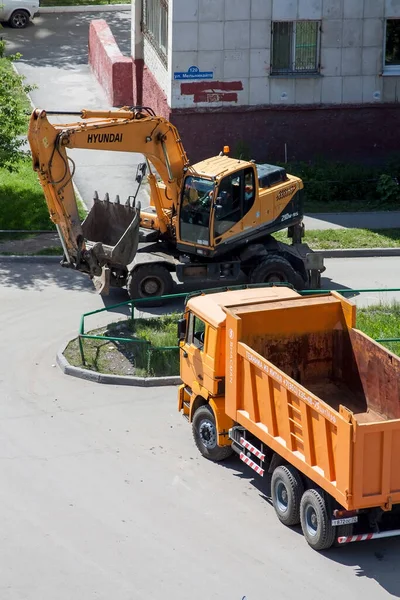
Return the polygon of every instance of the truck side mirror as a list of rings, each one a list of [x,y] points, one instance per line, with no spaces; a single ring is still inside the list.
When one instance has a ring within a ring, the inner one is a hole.
[[[181,341],[185,339],[186,335],[186,319],[183,318],[178,320],[178,340]]]

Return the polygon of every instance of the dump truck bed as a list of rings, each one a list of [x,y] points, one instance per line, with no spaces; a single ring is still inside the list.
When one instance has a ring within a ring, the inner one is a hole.
[[[308,298],[289,293],[283,287],[279,298],[275,289],[275,296],[240,305],[228,302],[221,308],[226,314],[226,414],[287,460],[330,494],[344,507],[349,510],[381,506],[386,509],[400,502],[400,470],[397,465],[400,452],[400,359],[355,328],[356,310],[353,304],[334,293]]]

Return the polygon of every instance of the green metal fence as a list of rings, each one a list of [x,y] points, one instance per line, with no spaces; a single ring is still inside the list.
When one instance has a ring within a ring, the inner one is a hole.
[[[179,293],[155,298],[130,300],[107,307],[84,313],[81,317],[78,340],[81,359],[83,365],[86,365],[83,340],[87,339],[91,339],[122,344],[131,344],[140,349],[140,356],[146,355],[146,368],[147,374],[151,374],[152,370],[152,363],[155,357],[161,353],[170,353],[172,358],[172,353],[176,354],[179,350],[179,345],[154,347],[149,341],[138,338],[133,335],[130,337],[124,337],[105,335],[96,335],[85,333],[85,319],[93,315],[114,310],[123,307],[128,307],[130,314],[130,318],[134,323],[135,315],[135,308],[144,307],[149,302],[159,301],[163,303],[183,299],[187,300],[200,294],[208,294],[217,292],[266,287],[266,284],[243,284],[245,285],[229,286],[215,288],[189,293]],[[400,293],[400,288],[391,288],[387,289],[375,288],[368,288],[364,289],[340,289],[335,291],[344,296],[348,295],[352,296],[364,293]],[[320,295],[328,294],[333,290],[304,290],[299,293],[305,296],[317,294]],[[391,338],[375,338],[377,342],[385,344],[396,342],[400,342],[400,337],[393,337]],[[282,286],[287,287],[287,284],[272,284],[275,286]]]

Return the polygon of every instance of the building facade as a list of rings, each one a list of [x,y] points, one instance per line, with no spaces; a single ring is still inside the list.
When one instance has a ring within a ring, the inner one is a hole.
[[[134,0],[132,11],[132,44],[134,64],[134,100],[140,104],[148,105],[174,122],[180,131],[190,155],[194,153],[196,159],[219,150],[225,144],[249,148],[254,157],[265,160],[283,160],[286,152],[289,158],[310,159],[317,155],[345,159],[378,160],[397,149],[396,131],[399,120],[398,106],[400,91],[400,0]]]

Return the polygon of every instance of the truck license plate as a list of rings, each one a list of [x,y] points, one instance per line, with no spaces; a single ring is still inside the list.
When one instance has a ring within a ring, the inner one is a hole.
[[[332,526],[336,526],[350,524],[357,523],[358,521],[358,517],[356,516],[352,517],[344,518],[340,519],[336,519],[332,520]]]

